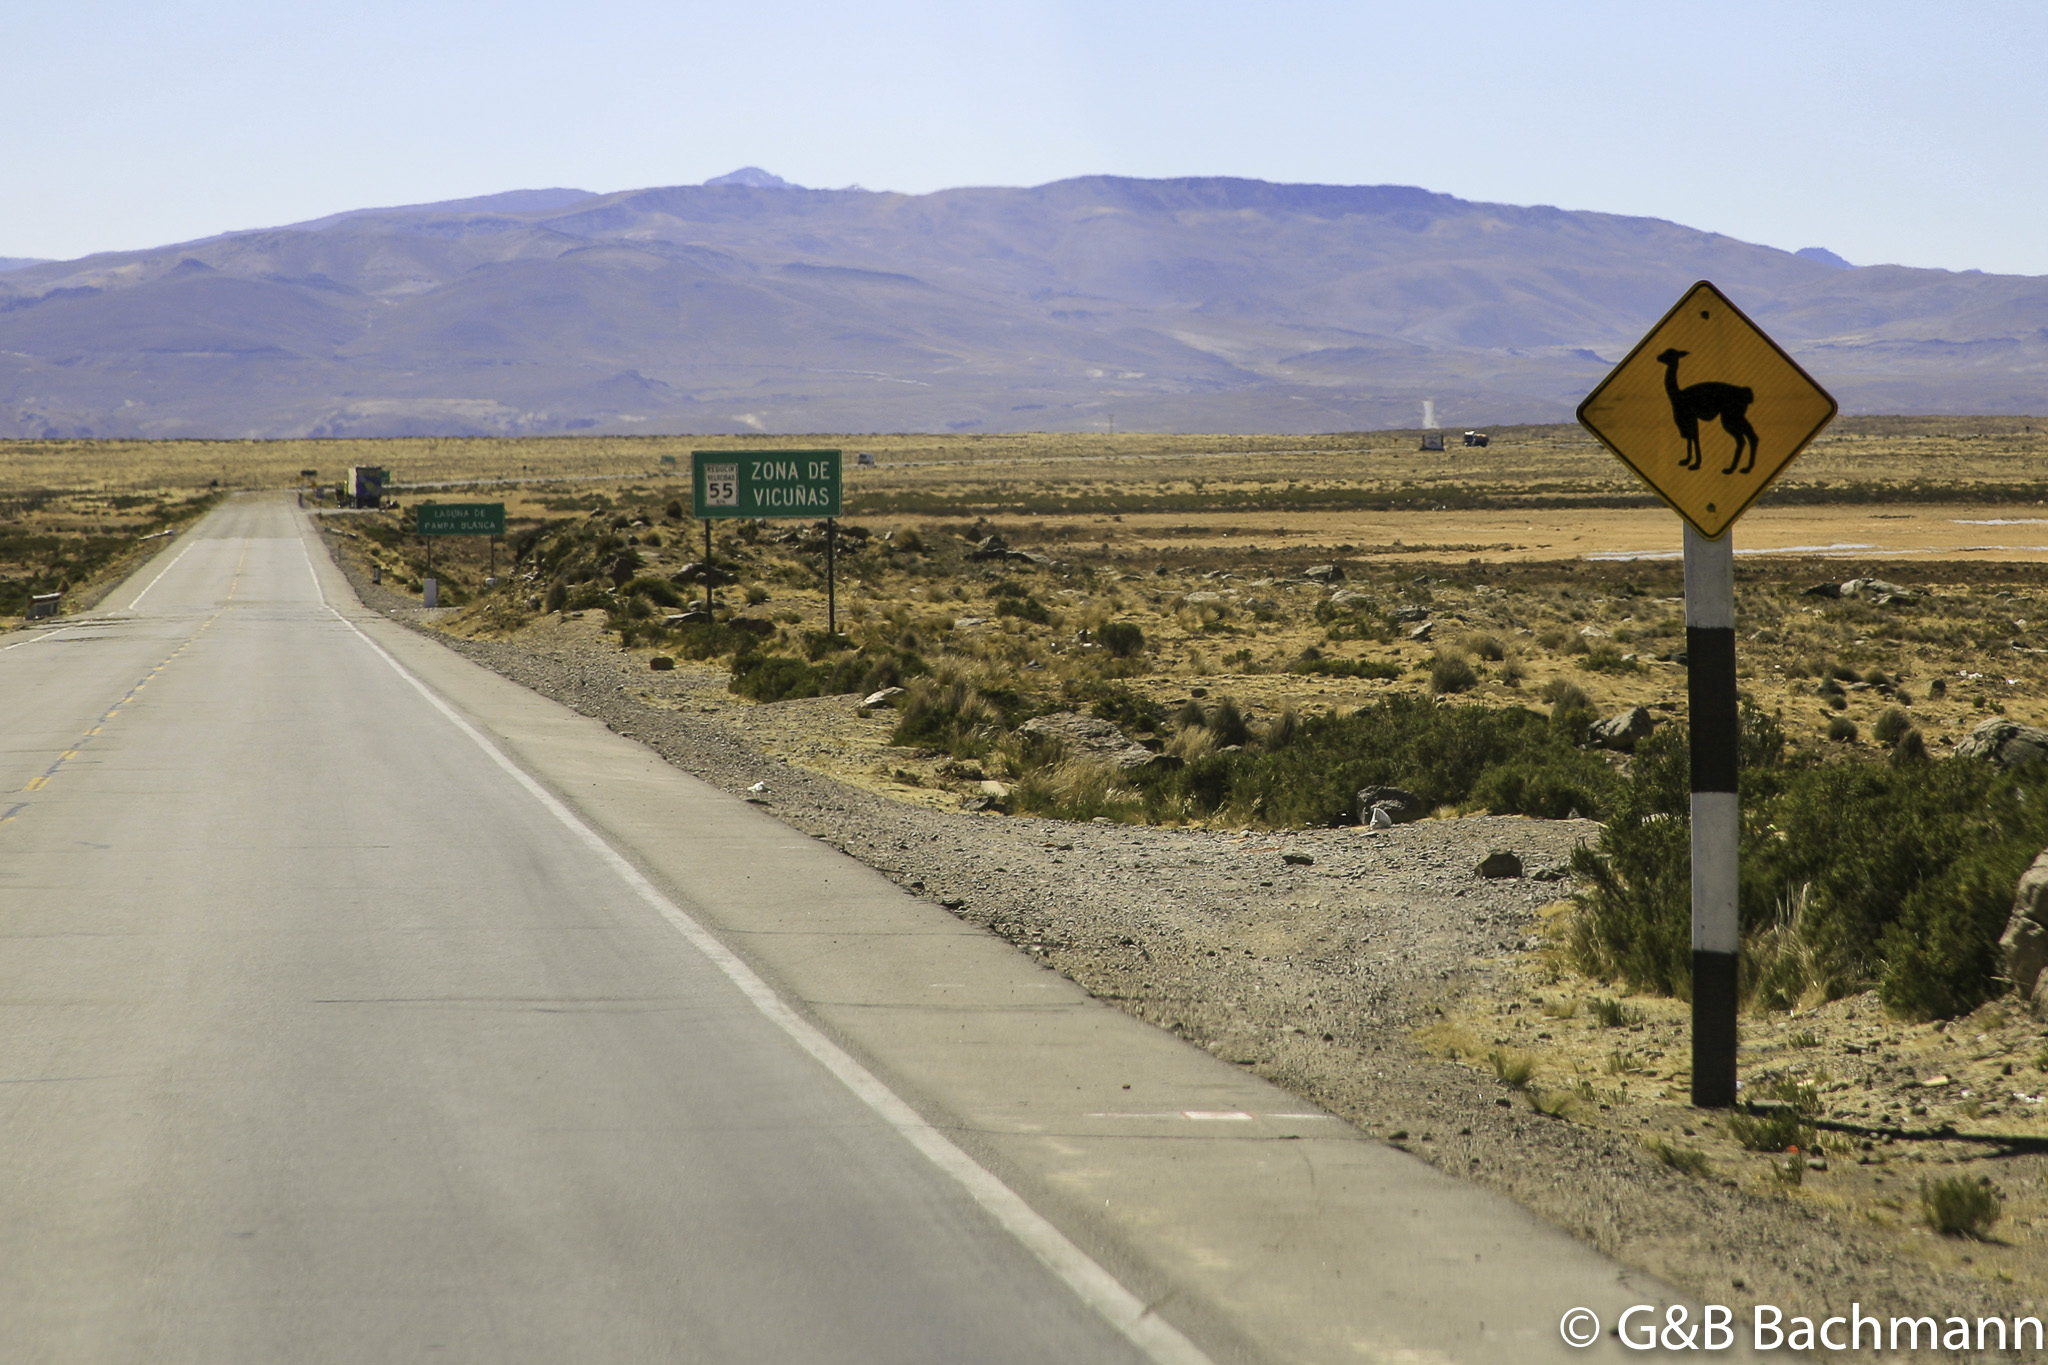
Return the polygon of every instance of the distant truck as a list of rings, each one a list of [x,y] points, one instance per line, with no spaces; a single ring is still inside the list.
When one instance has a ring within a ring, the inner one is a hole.
[[[338,492],[338,501],[342,506],[373,509],[381,507],[389,474],[387,468],[371,466],[349,467]]]

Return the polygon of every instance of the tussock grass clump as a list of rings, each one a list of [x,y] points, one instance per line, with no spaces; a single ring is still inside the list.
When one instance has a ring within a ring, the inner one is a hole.
[[[1596,998],[1590,1002],[1590,1009],[1599,1028],[1627,1028],[1643,1023],[1645,1018],[1640,1011],[1631,1008],[1617,1000]]]
[[[1497,1078],[1512,1089],[1525,1089],[1535,1074],[1536,1066],[1535,1059],[1527,1053],[1498,1049],[1488,1053],[1487,1060]]]
[[[1462,652],[1485,661],[1498,662],[1505,658],[1506,648],[1497,636],[1483,632],[1468,632],[1458,640],[1458,647]]]
[[[1989,1239],[1991,1229],[2002,1215],[2003,1194],[1987,1177],[1971,1178],[1959,1175],[1923,1182],[1920,1188],[1921,1208],[1928,1226],[1942,1235],[1982,1241]]]
[[[1727,1120],[1728,1133],[1745,1149],[1768,1153],[1784,1153],[1796,1148],[1803,1151],[1812,1145],[1816,1131],[1807,1119],[1790,1106],[1755,1113],[1731,1114]]]
[[[1662,1164],[1679,1173],[1695,1179],[1709,1178],[1712,1174],[1712,1166],[1704,1152],[1698,1149],[1679,1146],[1666,1139],[1658,1138],[1646,1144],[1648,1149]]]

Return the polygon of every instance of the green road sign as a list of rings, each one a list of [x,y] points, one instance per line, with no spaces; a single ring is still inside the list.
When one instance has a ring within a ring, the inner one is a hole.
[[[503,503],[445,504],[426,503],[416,507],[416,533],[423,536],[462,535],[503,536],[507,530]]]
[[[696,518],[835,518],[841,515],[841,453],[838,449],[729,452],[700,451],[692,452],[693,508]]]

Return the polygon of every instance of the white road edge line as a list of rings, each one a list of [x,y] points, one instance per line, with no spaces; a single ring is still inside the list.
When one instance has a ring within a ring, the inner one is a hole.
[[[4,652],[49,638],[71,627],[65,626],[44,633],[29,639],[18,641],[0,648],[0,652]]]
[[[974,1201],[1092,1309],[1158,1365],[1214,1365],[1208,1356],[1111,1275],[1006,1185],[936,1129],[862,1065],[791,1008],[755,972],[649,881],[639,870],[569,808],[524,771],[405,666],[332,605],[320,589],[321,602],[405,681],[609,867],[693,946],[711,960],[755,1006],[933,1164],[959,1184]],[[301,547],[319,589],[309,550],[301,539]]]
[[[126,610],[135,611],[142,601],[164,576],[182,560],[199,541],[193,539],[137,594]]]

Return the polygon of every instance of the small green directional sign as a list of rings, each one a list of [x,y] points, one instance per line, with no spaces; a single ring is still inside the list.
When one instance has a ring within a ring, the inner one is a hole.
[[[427,503],[416,507],[416,533],[422,536],[471,535],[502,536],[507,532],[504,503],[433,504]]]
[[[702,451],[692,452],[693,510],[698,519],[739,518],[839,518],[842,500],[841,453],[838,449],[730,452]]]

